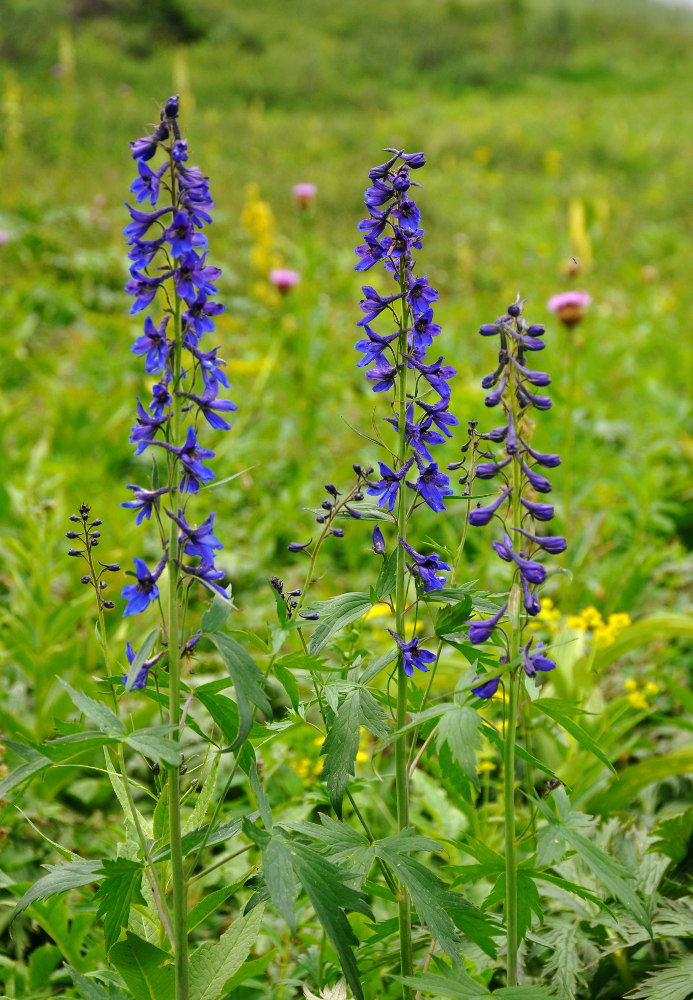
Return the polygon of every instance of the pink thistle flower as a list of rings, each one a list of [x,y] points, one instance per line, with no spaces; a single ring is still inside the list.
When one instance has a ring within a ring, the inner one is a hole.
[[[284,268],[278,268],[270,271],[269,279],[271,284],[275,286],[282,295],[286,295],[295,285],[299,283],[301,277],[298,272]]]
[[[548,309],[556,314],[565,325],[570,328],[577,324],[582,319],[585,309],[591,304],[592,298],[585,290],[571,290],[553,295],[547,302]]]
[[[303,182],[293,185],[292,192],[300,208],[304,209],[308,208],[313,199],[317,193],[317,185],[310,183]]]

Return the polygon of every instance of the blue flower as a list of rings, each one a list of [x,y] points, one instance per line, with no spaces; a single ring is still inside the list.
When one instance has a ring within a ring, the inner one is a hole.
[[[157,328],[149,316],[145,317],[144,334],[135,341],[131,349],[134,354],[139,355],[146,354],[145,371],[150,374],[160,373],[165,366],[170,346],[166,336],[166,329],[170,318],[167,314]]]
[[[213,388],[219,383],[226,388],[229,388],[229,384],[223,369],[226,363],[221,359],[217,359],[217,353],[220,349],[219,346],[208,352],[203,352],[193,345],[189,345],[189,350],[199,363],[205,385],[209,388]]]
[[[385,336],[380,336],[367,325],[363,328],[368,336],[358,341],[355,346],[357,350],[361,351],[365,355],[362,359],[358,361],[357,366],[362,367],[372,363],[378,359],[389,345],[399,337],[399,331],[396,331],[389,335]]]
[[[493,616],[485,620],[468,622],[466,623],[469,627],[469,641],[473,644],[480,644],[487,641],[499,623],[501,619],[506,612],[508,605],[507,601]]]
[[[486,506],[478,505],[475,509],[471,510],[468,519],[469,523],[475,526],[484,526],[488,524],[498,509],[509,496],[512,492],[512,488],[509,487],[501,492],[496,499],[490,504]]]
[[[385,541],[380,527],[377,524],[374,526],[372,538],[373,550],[375,554],[384,555],[385,553]]]
[[[146,687],[150,671],[163,656],[165,651],[162,651],[155,656],[145,661],[140,668],[138,673],[134,681],[131,686],[131,689],[142,689]],[[126,654],[129,665],[132,665],[136,657],[136,654],[128,640],[126,643]],[[128,683],[128,673],[121,678],[124,685]]]
[[[419,456],[417,456],[417,463],[419,474],[415,484],[407,483],[417,490],[431,509],[437,513],[446,509],[443,498],[453,494],[448,476],[438,471],[438,464],[434,462],[426,466]]]
[[[215,551],[222,549],[223,545],[214,534],[214,523],[215,513],[210,514],[199,526],[191,526],[187,521],[184,514],[180,509],[176,515],[166,509],[167,516],[173,520],[179,528],[179,544],[183,549],[184,555],[200,557],[203,563],[214,564]]]
[[[145,562],[138,557],[134,558],[135,573],[138,583],[126,585],[122,591],[122,596],[128,603],[123,613],[124,617],[140,613],[152,602],[157,600],[159,596],[159,591],[156,583],[160,576],[169,556],[165,552],[153,573],[150,572]]]
[[[208,563],[202,563],[194,567],[185,565],[181,566],[182,572],[197,579],[208,589],[214,591],[227,600],[228,596],[226,592],[216,581],[222,579],[224,575],[223,571]]]
[[[386,463],[379,461],[381,480],[377,483],[370,484],[367,488],[367,493],[372,496],[378,497],[378,505],[386,508],[391,512],[397,499],[400,486],[406,474],[415,460],[411,457],[398,472],[394,472]]]
[[[139,526],[145,518],[149,520],[157,499],[168,492],[168,487],[163,487],[156,490],[149,490],[134,484],[127,484],[127,488],[133,491],[133,500],[122,502],[120,506],[126,508],[137,510],[136,523]]]
[[[376,364],[374,368],[366,372],[366,378],[373,383],[373,391],[376,392],[386,391],[393,388],[398,370],[396,366],[391,365],[383,355],[379,354],[376,359]]]
[[[154,440],[157,433],[165,424],[169,419],[169,415],[156,417],[147,413],[141,403],[140,399],[137,397],[137,421],[135,426],[131,429],[130,442],[138,444],[134,455],[140,455]]]
[[[196,433],[193,427],[188,426],[185,443],[181,446],[177,447],[166,442],[153,442],[173,453],[180,459],[183,469],[183,475],[180,485],[181,492],[198,493],[201,484],[212,481],[215,477],[214,471],[203,465],[203,461],[214,457],[214,452],[209,449],[202,448],[198,443]]]
[[[428,285],[428,278],[424,275],[413,281],[413,283],[409,286],[407,294],[407,301],[415,317],[428,310],[431,304],[437,300],[439,296],[438,291]]]
[[[413,668],[415,667],[421,671],[428,672],[429,668],[428,664],[434,663],[436,658],[434,654],[430,651],[419,648],[419,638],[415,636],[413,639],[407,642],[403,639],[395,632],[388,628],[387,630],[394,638],[402,653],[403,662],[402,663],[405,674],[409,677],[412,677],[414,672]]]
[[[218,315],[225,311],[225,306],[199,297],[194,302],[188,306],[182,317],[185,336],[186,346],[196,346],[206,331],[211,333],[215,328],[215,323],[211,317]],[[190,339],[194,334],[194,340]]]
[[[131,184],[130,190],[136,197],[136,202],[141,203],[149,199],[152,206],[154,206],[158,198],[160,181],[163,171],[168,168],[168,163],[154,173],[143,159],[139,159],[137,162],[139,177]]]
[[[412,564],[407,564],[411,573],[421,579],[425,591],[441,589],[445,583],[445,578],[443,571],[450,571],[450,566],[442,561],[436,553],[425,555],[418,552],[398,535],[400,543],[413,560]]]
[[[221,417],[219,413],[237,411],[237,406],[232,401],[218,399],[218,386],[216,382],[207,386],[202,396],[187,392],[180,392],[180,395],[192,401],[211,427],[218,430],[231,430],[231,425]]]

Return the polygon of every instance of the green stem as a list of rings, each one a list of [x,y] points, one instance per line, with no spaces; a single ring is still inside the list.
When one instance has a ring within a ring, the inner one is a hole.
[[[189,1000],[187,912],[187,887],[182,848],[180,788],[180,769],[175,766],[168,769],[168,800],[173,902],[173,936],[175,971],[175,1000]],[[178,556],[178,528],[176,522],[171,520],[169,537],[168,564],[169,589],[168,610],[169,708],[169,723],[173,727],[170,737],[174,744],[180,745],[181,706],[180,701],[180,636],[178,594],[179,573]],[[180,300],[176,292],[174,321],[175,328],[174,366],[172,384],[172,428],[175,443],[180,441],[181,397],[176,393],[181,377],[182,341]],[[178,490],[177,486],[178,462],[172,461],[169,482],[170,497],[175,509],[175,500]]]
[[[409,826],[409,800],[406,734],[401,734],[395,744],[395,772],[398,830],[402,831]],[[411,911],[409,894],[402,883],[398,907],[401,975],[407,977],[413,974],[413,959],[411,929]],[[404,465],[406,458],[406,401],[407,365],[405,361],[399,371],[398,386],[398,449],[399,469]],[[404,618],[406,595],[405,574],[406,570],[404,547],[399,543],[397,550],[396,585],[396,630],[398,635],[404,639]],[[403,666],[403,657],[400,653],[397,671],[398,685],[397,696],[396,727],[399,731],[406,725],[407,713],[407,678]],[[401,539],[406,540],[407,511],[404,484],[401,484],[398,496],[398,532]],[[406,300],[403,298],[402,320],[399,341],[399,355],[407,354],[407,334],[405,330],[407,317]],[[410,1000],[413,996],[413,989],[403,985],[403,999]],[[405,292],[405,279],[403,274],[399,283]]]

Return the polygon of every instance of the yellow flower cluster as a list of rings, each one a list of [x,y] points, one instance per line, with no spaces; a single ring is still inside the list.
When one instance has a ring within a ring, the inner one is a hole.
[[[253,293],[258,300],[269,306],[275,306],[279,300],[277,290],[269,283],[269,275],[272,269],[279,268],[282,262],[274,248],[276,240],[274,218],[270,205],[261,198],[259,187],[254,181],[245,186],[245,200],[240,219],[242,225],[251,237],[250,264],[257,277],[252,286]]]
[[[564,625],[573,630],[586,633],[590,632],[595,645],[604,646],[611,644],[620,631],[631,624],[630,616],[626,613],[616,613],[609,615],[605,622],[601,613],[593,606],[588,606],[577,614],[564,617],[550,598],[543,598],[540,603],[541,607],[540,611],[529,624],[530,629],[535,631],[543,627],[553,636]]]
[[[646,682],[641,689],[636,679],[629,679],[624,682],[624,689],[626,693],[626,697],[631,706],[639,710],[646,711],[651,707],[646,697],[655,697],[659,692],[659,688],[657,684],[651,681]]]

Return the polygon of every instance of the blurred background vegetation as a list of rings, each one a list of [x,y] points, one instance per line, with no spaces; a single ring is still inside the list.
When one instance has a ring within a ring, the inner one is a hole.
[[[5,734],[44,737],[65,705],[54,676],[86,679],[100,669],[88,602],[63,536],[69,514],[85,501],[103,521],[103,557],[129,567],[133,553],[152,556],[154,542],[120,506],[127,482],[145,482],[149,458],[134,459],[128,439],[136,396],[148,393],[141,362],[128,350],[142,323],[128,316],[124,202],[135,171],[127,143],[144,132],[168,94],[178,92],[192,160],[209,175],[217,204],[209,260],[223,268],[220,299],[228,306],[216,329],[238,407],[234,431],[217,442],[219,477],[238,476],[209,495],[225,550],[220,558],[246,624],[271,615],[270,574],[297,586],[304,566],[285,547],[309,539],[324,481],[348,482],[353,461],[372,463],[380,456],[347,425],[368,431],[375,399],[355,364],[360,280],[352,268],[367,171],[386,145],[426,150],[420,199],[427,240],[418,261],[439,291],[440,350],[458,370],[452,403],[462,425],[444,460],[456,461],[468,418],[491,425],[478,381],[494,364],[493,352],[475,332],[521,293],[528,298],[527,317],[548,327],[542,363],[554,375],[554,409],[541,417],[536,446],[563,454],[564,465],[552,476],[559,520],[571,546],[547,592],[566,617],[594,604],[604,617],[619,611],[636,620],[660,611],[690,611],[693,570],[691,259],[693,128],[693,17],[684,10],[640,0],[401,0],[395,5],[314,0],[186,3],[181,0],[4,0],[0,29],[0,243],[3,387],[0,397],[0,663],[3,679],[0,726]],[[376,568],[369,562],[370,526],[353,522],[324,558],[317,597],[369,585]],[[690,687],[690,640],[660,641],[632,658],[628,669],[644,683],[668,672]],[[580,325],[568,332],[546,309],[549,295],[575,286],[588,290],[594,302]],[[482,533],[470,533],[466,576],[501,588],[502,575]],[[454,549],[464,521],[464,503],[451,501],[448,514],[419,520],[420,532]],[[281,265],[301,272],[301,283],[282,299],[267,281],[270,268]],[[316,183],[318,195],[308,212],[295,205],[292,184]],[[115,611],[110,623],[118,649],[140,639]],[[575,675],[571,696],[594,682]],[[581,263],[577,275],[565,271],[571,256]]]

